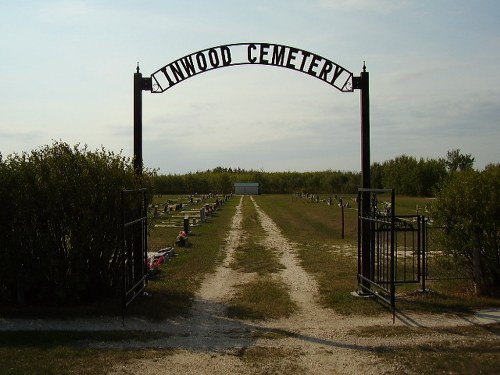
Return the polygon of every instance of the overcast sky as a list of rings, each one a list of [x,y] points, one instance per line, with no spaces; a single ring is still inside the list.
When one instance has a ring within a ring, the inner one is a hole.
[[[29,1],[0,1],[0,152],[4,155],[29,151],[57,140],[120,152],[127,156],[133,155],[133,74],[139,61],[141,73],[146,77],[180,57],[211,47],[242,42],[268,42],[310,51],[359,75],[365,61],[370,77],[371,121],[371,160],[381,162],[403,154],[427,158],[445,157],[447,150],[459,148],[475,157],[477,169],[500,160],[500,0],[355,0],[175,1],[161,0]],[[345,93],[309,75],[275,66],[243,65],[213,70],[187,79],[161,94],[143,93],[143,153],[145,165],[164,174],[201,171],[219,166],[269,171],[360,170],[360,92]]]

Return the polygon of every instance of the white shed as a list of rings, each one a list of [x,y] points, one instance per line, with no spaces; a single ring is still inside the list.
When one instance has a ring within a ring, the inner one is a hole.
[[[246,183],[234,183],[234,188],[236,196],[237,195],[258,195],[260,194],[259,187],[259,183],[248,182]]]

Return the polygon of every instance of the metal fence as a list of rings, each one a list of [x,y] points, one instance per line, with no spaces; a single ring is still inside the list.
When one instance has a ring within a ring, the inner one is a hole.
[[[444,228],[436,227],[430,224],[428,218],[422,215],[395,215],[393,211],[395,204],[394,191],[386,189],[359,189],[358,196],[358,282],[360,293],[371,294],[390,305],[394,313],[395,309],[395,293],[397,285],[406,284],[420,284],[421,290],[427,290],[427,281],[470,279],[469,275],[458,264],[451,253],[444,250],[441,239],[444,234]],[[381,196],[387,200],[382,201]]]
[[[395,204],[394,191],[385,189],[360,189],[358,195],[358,271],[359,289],[364,293],[371,294],[389,304],[394,312],[396,286],[403,284],[420,284],[422,291],[427,289],[426,282],[431,280],[460,279],[468,278],[464,272],[458,268],[451,255],[441,249],[439,237],[443,234],[443,229],[430,226],[427,218],[422,215],[395,215],[393,211]],[[365,208],[363,213],[363,201],[368,202],[369,209]],[[380,196],[384,197],[386,201],[381,200]]]
[[[146,189],[139,189],[135,190],[124,190],[121,192],[122,214],[122,245],[121,264],[123,281],[122,284],[122,314],[124,320],[124,315],[125,309],[136,297],[142,293],[147,284],[147,271],[146,267],[147,257],[147,212]]]
[[[361,293],[371,294],[385,302],[395,311],[395,249],[395,218],[393,210],[387,208],[380,210],[378,195],[390,193],[391,202],[388,206],[394,207],[394,190],[380,189],[359,189],[358,194],[358,283]]]
[[[395,227],[394,229],[396,238],[395,241],[395,281],[397,284],[408,283],[421,283],[424,266],[423,259],[425,252],[425,220],[423,216],[419,215],[398,215],[395,219]]]

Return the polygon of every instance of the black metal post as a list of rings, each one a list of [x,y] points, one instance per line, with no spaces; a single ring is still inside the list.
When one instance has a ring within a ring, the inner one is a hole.
[[[125,249],[126,244],[125,237],[125,225],[126,219],[125,221],[124,204],[124,191],[121,191],[120,197],[121,203],[122,231],[121,235],[122,235],[121,261],[120,267],[121,269],[121,273],[122,281],[121,279],[122,286],[121,284],[122,292],[122,322],[123,328],[125,325],[125,319],[126,297],[126,286],[125,263],[125,258],[126,260]]]
[[[396,310],[395,299],[395,256],[396,244],[395,235],[396,237],[395,228],[395,191],[396,190],[392,189],[391,194],[391,218],[390,216],[391,224],[391,237],[390,250],[391,254],[390,259],[390,273],[389,271],[390,279],[390,299],[393,316],[393,325],[395,322],[395,314]]]
[[[360,76],[361,82],[361,143],[362,141],[361,149],[362,171],[362,188],[371,188],[370,181],[370,115],[369,92],[369,74],[366,70],[366,66],[363,66],[363,71]]]
[[[362,188],[367,189],[371,188],[370,177],[370,117],[369,94],[369,73],[365,71],[367,66],[363,65],[363,72],[361,72],[359,86],[361,93],[361,156]],[[369,222],[363,220],[362,227],[362,265],[362,276],[367,279],[371,279],[371,265],[373,257],[371,249],[371,230]],[[370,195],[368,191],[364,191],[361,203],[362,216],[366,217],[370,215]],[[364,281],[364,287],[370,290],[370,284]]]
[[[343,199],[341,198],[340,197],[341,215],[341,223],[342,221],[341,235],[342,239],[345,239],[345,229],[344,212],[344,208]]]
[[[421,239],[422,244],[421,248],[422,254],[422,261],[421,259],[422,264],[421,269],[422,287],[422,291],[426,293],[426,288],[427,266],[427,260],[426,256],[427,254],[428,234],[427,219],[423,216],[421,216],[422,226],[422,232],[421,236],[422,240]]]
[[[137,66],[137,71],[134,75],[134,153],[133,158],[134,168],[137,175],[142,175],[143,160],[142,153],[142,98],[143,82],[142,75],[139,71],[139,66]]]

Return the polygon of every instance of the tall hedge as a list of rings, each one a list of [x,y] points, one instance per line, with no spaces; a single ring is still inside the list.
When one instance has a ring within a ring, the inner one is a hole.
[[[105,150],[89,151],[87,147],[71,146],[62,142],[56,142],[50,146],[45,146],[30,153],[14,154],[0,161],[0,263],[2,270],[0,274],[0,301],[18,304],[84,302],[112,294],[116,290],[120,275],[118,271],[119,251],[121,247],[121,213],[120,193],[123,188],[138,188],[146,182],[136,179],[131,161],[126,158]]]
[[[443,245],[445,250],[454,256],[458,263],[466,268],[473,277],[477,295],[500,294],[500,164],[488,166],[484,171],[477,171],[470,168],[463,171],[453,173],[449,178],[444,181],[438,194],[432,206],[432,216],[436,225],[444,227]]]

